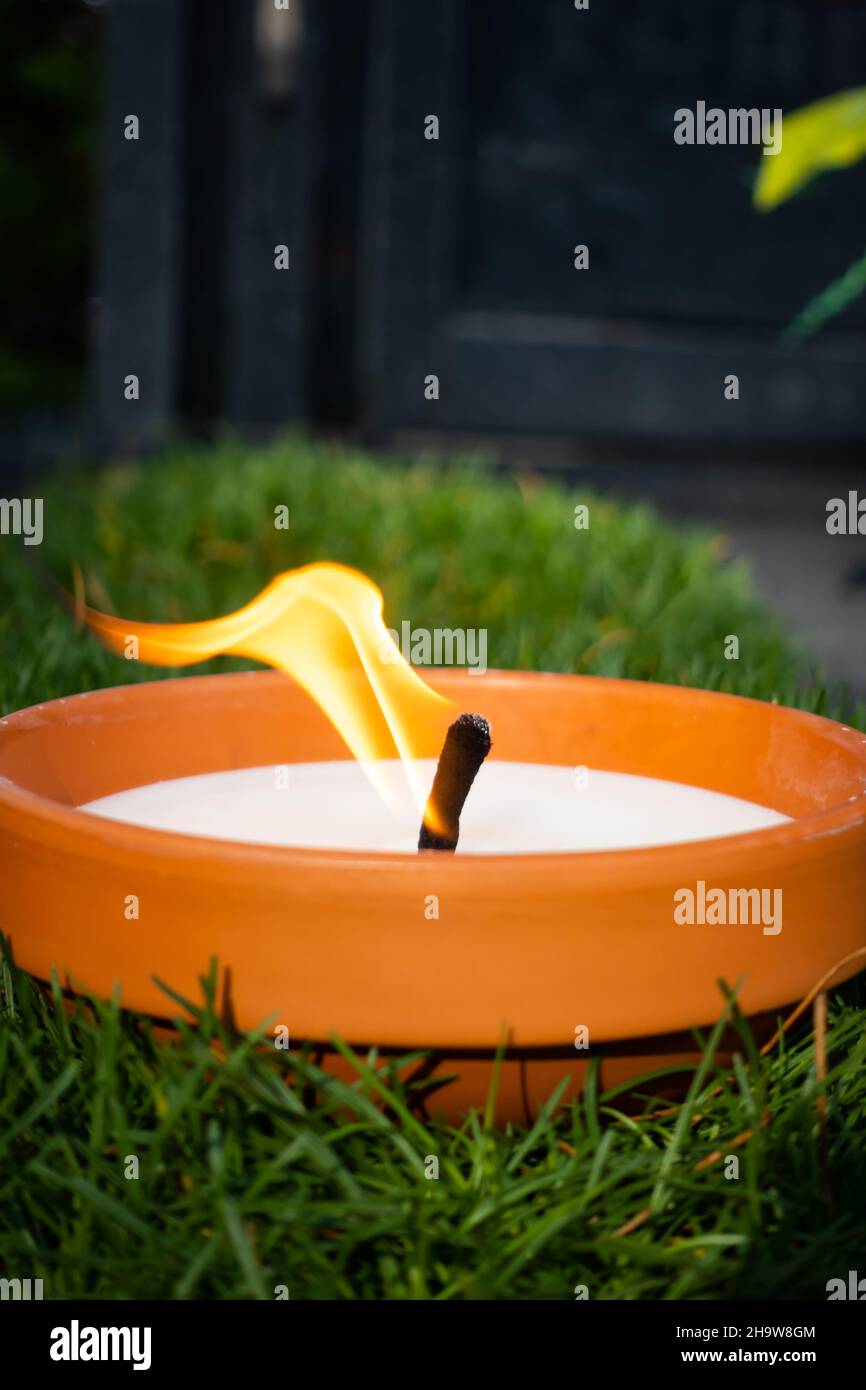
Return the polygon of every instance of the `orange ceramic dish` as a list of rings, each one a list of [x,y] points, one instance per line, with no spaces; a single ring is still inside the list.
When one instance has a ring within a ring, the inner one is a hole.
[[[763,804],[792,817],[791,823],[726,838],[645,849],[524,856],[410,856],[257,846],[144,829],[79,812],[76,805],[143,783],[238,767],[346,757],[345,747],[318,707],[283,674],[263,672],[162,681],[97,691],[22,710],[0,721],[0,911],[19,964],[42,979],[56,966],[64,982],[105,996],[119,982],[124,1005],[163,1017],[172,1011],[154,976],[193,998],[210,957],[217,956],[234,1019],[244,1029],[268,1016],[288,1026],[292,1045],[340,1036],[357,1047],[434,1048],[462,1081],[444,1092],[446,1112],[483,1099],[494,1051],[505,1027],[515,1061],[504,1070],[499,1117],[522,1117],[566,1071],[578,1082],[588,1054],[574,1051],[575,1028],[587,1026],[591,1050],[605,1055],[605,1084],[670,1057],[686,1059],[691,1044],[677,1035],[717,1019],[721,1004],[718,981],[741,982],[740,1005],[752,1015],[785,1008],[842,958],[866,943],[866,737],[855,730],[785,707],[704,691],[627,681],[528,673],[434,674],[430,683],[462,708],[480,709],[492,720],[497,758],[593,767],[688,783]],[[759,926],[682,926],[674,921],[673,894],[700,880],[713,887],[782,889],[785,923],[779,936],[764,936]],[[425,919],[425,899],[439,895],[439,920]],[[127,920],[123,908],[133,893],[141,906],[138,920]]]

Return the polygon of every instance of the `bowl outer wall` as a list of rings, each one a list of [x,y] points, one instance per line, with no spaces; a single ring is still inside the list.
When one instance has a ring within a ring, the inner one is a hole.
[[[54,701],[0,720],[0,912],[19,965],[45,979],[55,967],[63,981],[106,996],[119,983],[124,1005],[163,1016],[176,1011],[153,977],[194,1000],[209,959],[220,960],[223,993],[240,1028],[255,1027],[267,1016],[288,1026],[292,1037],[325,1040],[335,1033],[356,1044],[490,1049],[504,1036],[517,1048],[568,1048],[581,1024],[594,1042],[642,1037],[705,1025],[719,1016],[719,980],[740,984],[739,1004],[747,1013],[782,1007],[802,995],[832,966],[866,942],[866,736],[817,716],[739,697],[647,683],[531,673],[435,673],[429,681],[461,709],[477,709],[492,719],[495,757],[589,766],[686,782],[761,802],[795,817],[794,823],[744,835],[643,850],[516,856],[411,856],[295,850],[150,831],[78,812],[75,804],[144,782],[234,767],[347,756],[341,740],[306,694],[278,672],[153,681]],[[782,889],[783,931],[770,937],[757,926],[676,925],[673,893],[701,879],[710,887]],[[431,894],[439,898],[439,920],[424,918]],[[131,895],[138,899],[138,919],[124,916]]]

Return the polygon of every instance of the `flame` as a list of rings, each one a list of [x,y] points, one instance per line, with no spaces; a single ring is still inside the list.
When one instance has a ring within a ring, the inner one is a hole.
[[[112,650],[128,655],[132,636],[138,641],[138,659],[157,665],[183,667],[223,653],[253,658],[286,672],[308,692],[334,725],[384,800],[390,804],[391,796],[377,763],[384,759],[401,758],[421,815],[428,795],[420,783],[414,760],[430,754],[431,732],[440,747],[453,703],[430,689],[403,658],[383,622],[383,597],[377,586],[360,572],[335,563],[318,563],[278,575],[245,607],[218,619],[192,623],[134,623],[75,603],[75,610]]]

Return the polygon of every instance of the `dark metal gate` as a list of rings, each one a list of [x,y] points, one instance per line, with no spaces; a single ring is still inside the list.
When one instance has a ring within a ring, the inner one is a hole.
[[[823,178],[792,203],[763,216],[751,208],[750,185],[762,155],[754,146],[688,147],[673,142],[674,112],[702,100],[719,107],[791,108],[866,81],[865,0],[592,0],[587,11],[562,0],[291,0],[290,21],[265,0],[116,0],[102,277],[101,419],[111,445],[144,443],[178,423],[267,426],[302,419],[363,425],[379,433],[401,428],[544,431],[641,439],[824,440],[866,438],[866,309],[860,304],[814,341],[797,348],[782,346],[779,332],[810,297],[866,250],[866,164]],[[141,374],[141,398],[132,411],[121,386],[127,371]],[[142,138],[125,142],[122,121],[127,111],[141,112]],[[277,244],[290,247],[290,270],[273,267]],[[725,400],[724,378],[740,377],[740,400]],[[587,245],[590,269],[574,269],[574,246]],[[424,138],[427,116],[439,119],[438,139]]]

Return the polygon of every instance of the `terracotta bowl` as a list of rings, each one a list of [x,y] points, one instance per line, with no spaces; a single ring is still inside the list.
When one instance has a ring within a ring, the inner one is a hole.
[[[142,783],[246,766],[345,757],[345,747],[316,705],[282,673],[264,672],[170,680],[101,690],[22,710],[0,721],[0,919],[20,965],[42,979],[56,966],[65,985],[105,996],[119,982],[124,1005],[164,1018],[173,1012],[154,976],[191,998],[212,955],[220,960],[226,1006],[241,1029],[270,1016],[289,1027],[292,1045],[340,1036],[356,1047],[403,1051],[430,1047],[438,1057],[429,1082],[456,1071],[461,1079],[435,1092],[427,1108],[453,1116],[486,1096],[492,1054],[506,1027],[510,1052],[501,1077],[497,1119],[526,1119],[564,1074],[579,1087],[590,1055],[602,1056],[602,1085],[616,1084],[656,1066],[687,1066],[694,1058],[690,1029],[714,1023],[722,1008],[718,980],[741,981],[739,1004],[749,1015],[770,1015],[802,997],[824,972],[866,941],[866,736],[836,723],[777,705],[691,689],[607,679],[526,673],[434,674],[430,683],[464,708],[484,705],[500,758],[587,766],[685,782],[761,803],[794,818],[791,823],[731,837],[647,849],[523,856],[423,856],[302,850],[220,841],[145,829],[80,812],[77,805]],[[713,887],[782,889],[784,930],[769,937],[757,926],[682,926],[673,921],[673,893],[702,879]],[[575,1028],[589,1028],[590,1053],[574,1051]],[[425,897],[439,895],[440,920],[425,920]],[[127,921],[123,907],[132,893],[140,899],[140,919]]]

